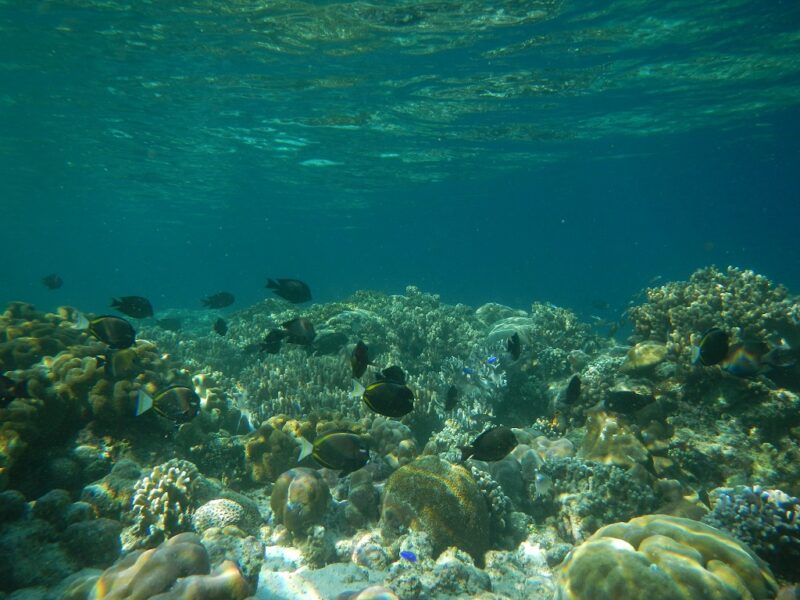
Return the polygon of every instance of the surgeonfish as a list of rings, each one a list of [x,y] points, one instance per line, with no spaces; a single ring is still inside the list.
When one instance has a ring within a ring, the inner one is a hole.
[[[132,325],[127,321],[119,317],[111,315],[103,315],[90,320],[84,314],[79,314],[78,318],[74,326],[76,329],[88,331],[92,335],[99,340],[105,343],[112,349],[123,349],[131,347],[135,343],[136,333]]]
[[[503,425],[490,428],[483,432],[468,445],[460,448],[462,454],[461,459],[462,462],[470,458],[483,461],[491,462],[501,460],[507,456],[518,444],[517,438],[511,429]]]
[[[712,327],[703,332],[698,345],[693,348],[692,355],[692,363],[696,365],[711,366],[718,364],[724,360],[728,354],[729,350],[729,337],[727,333],[721,329],[716,327]]]
[[[139,296],[123,296],[118,298],[113,298],[110,307],[130,317],[137,318],[144,318],[153,316],[153,309],[150,301],[146,298]]]
[[[136,402],[135,415],[139,416],[151,409],[158,414],[178,424],[189,422],[198,414],[201,402],[199,397],[194,390],[185,386],[176,385],[169,387],[152,397],[142,390],[139,391]]]
[[[44,286],[48,288],[49,290],[53,290],[61,288],[63,284],[63,280],[58,274],[52,273],[42,278],[42,282]]]
[[[201,300],[204,307],[213,309],[224,308],[233,304],[235,301],[234,295],[228,292],[220,292],[209,296]]]
[[[298,462],[310,456],[323,467],[340,471],[340,477],[344,476],[363,467],[369,459],[369,448],[364,438],[350,431],[344,430],[335,430],[318,435],[313,444],[304,438],[300,438],[301,450]]]
[[[297,304],[307,302],[311,300],[311,294],[309,286],[305,283],[296,279],[268,279],[266,286],[268,289],[272,289],[274,294],[284,299],[293,304]]]
[[[368,346],[360,339],[356,344],[351,353],[350,360],[353,378],[358,379],[365,373],[369,364],[370,364]]]

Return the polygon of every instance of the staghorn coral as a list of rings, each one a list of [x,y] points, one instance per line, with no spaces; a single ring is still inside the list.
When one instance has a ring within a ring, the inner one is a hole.
[[[604,527],[570,553],[557,571],[558,590],[556,596],[557,600],[601,600],[623,598],[634,600],[656,598],[660,600],[688,600],[696,598],[715,598],[721,600],[738,600],[745,598],[764,600],[775,597],[778,587],[768,568],[750,549],[713,527],[692,520],[662,515],[646,515],[624,523],[616,523]]]
[[[785,577],[796,577],[797,566],[800,559],[800,502],[797,498],[790,496],[779,490],[765,490],[759,487],[737,486],[733,488],[718,488],[708,493],[712,503],[712,510],[702,518],[702,522],[727,532],[740,541],[746,544],[771,566],[776,573]]]

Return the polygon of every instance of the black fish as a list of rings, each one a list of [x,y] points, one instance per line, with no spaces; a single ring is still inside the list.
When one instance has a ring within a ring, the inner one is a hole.
[[[222,318],[218,318],[214,323],[213,328],[214,331],[221,336],[225,336],[228,330],[227,322]]]
[[[502,460],[517,446],[518,442],[516,437],[511,429],[505,426],[497,426],[489,429],[480,434],[471,444],[459,448],[462,454],[461,459],[462,462],[471,457],[477,460],[490,462]]]
[[[337,430],[324,433],[316,438],[312,446],[306,439],[301,439],[302,448],[298,462],[310,454],[322,467],[341,471],[340,476],[344,476],[363,467],[369,459],[369,451],[367,443],[361,436],[346,430]]]
[[[123,349],[128,348],[135,343],[136,332],[131,324],[127,321],[121,318],[110,315],[103,315],[89,321],[85,316],[81,315],[75,326],[78,329],[85,329],[92,335],[99,340],[105,343],[112,349]]]
[[[712,327],[704,332],[698,345],[693,350],[693,364],[707,366],[715,365],[723,361],[729,353],[729,337],[726,332],[716,327]]]
[[[164,318],[156,321],[157,325],[163,329],[169,331],[178,332],[181,328],[182,321],[178,318]]]
[[[352,376],[357,379],[361,377],[365,373],[367,368],[370,363],[368,353],[368,346],[361,340],[359,340],[353,349],[350,359],[352,372]]]
[[[54,290],[62,287],[63,283],[62,278],[58,274],[52,273],[42,278],[42,282],[44,286],[51,290]]]
[[[518,333],[515,333],[507,339],[506,346],[508,351],[511,355],[514,360],[520,359],[521,351],[521,342]]]
[[[152,408],[158,414],[179,424],[191,421],[198,413],[200,405],[200,399],[193,389],[183,386],[172,386],[151,397],[143,391],[139,392],[136,403],[136,417]]]
[[[113,378],[126,378],[139,372],[140,368],[139,358],[135,350],[128,348],[128,349],[109,351],[103,356],[97,357],[98,367],[103,367],[106,375]]]
[[[652,395],[646,394],[642,394],[629,390],[617,390],[609,392],[605,400],[605,407],[612,411],[622,413],[629,413],[636,412],[656,400]]]
[[[450,385],[446,393],[444,407],[445,411],[451,411],[456,407],[459,395],[459,389],[454,385]]]
[[[153,315],[153,309],[149,300],[140,296],[124,296],[119,298],[113,298],[110,307],[121,312],[126,315],[135,318],[145,318]]]
[[[18,382],[13,380],[5,375],[0,375],[0,403],[5,404],[17,398],[27,397],[27,386],[25,382]]]
[[[404,385],[384,380],[376,382],[368,386],[364,391],[363,396],[363,400],[371,410],[379,414],[390,417],[401,417],[413,410],[413,393],[409,388]]]
[[[274,294],[294,304],[303,303],[311,300],[311,294],[309,286],[305,283],[299,280],[293,279],[268,279],[266,287],[273,290]]]
[[[233,294],[226,292],[220,292],[207,297],[201,301],[204,307],[213,309],[224,308],[231,305],[235,302],[235,298]]]
[[[280,350],[281,342],[287,335],[286,331],[277,329],[274,329],[270,331],[262,342],[251,344],[245,347],[245,352],[266,352],[270,354],[277,354]]]
[[[281,324],[287,335],[287,340],[291,343],[307,346],[312,344],[316,335],[313,324],[306,318],[301,316]]]
[[[563,399],[565,404],[572,405],[578,401],[581,391],[581,381],[579,376],[575,373],[569,381],[564,391]]]
[[[376,381],[384,381],[401,385],[405,385],[406,381],[406,376],[402,369],[398,366],[394,365],[383,369],[379,375],[376,375]]]

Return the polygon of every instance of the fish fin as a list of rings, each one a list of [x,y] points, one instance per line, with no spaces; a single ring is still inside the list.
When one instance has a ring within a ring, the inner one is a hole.
[[[300,452],[297,460],[298,464],[300,462],[309,456],[312,455],[314,448],[313,444],[303,437],[300,437],[298,440],[300,444]]]
[[[139,416],[149,410],[153,407],[153,398],[141,389],[137,395],[136,406],[136,410],[135,415]]]
[[[700,346],[696,345],[692,347],[692,352],[691,361],[693,365],[699,365],[701,360],[701,355]]]
[[[77,319],[73,325],[73,329],[84,330],[89,328],[90,323],[87,317],[82,313],[78,313]]]
[[[465,446],[460,446],[458,447],[461,452],[461,457],[460,462],[466,461],[469,457],[473,455],[475,449],[470,445]]]
[[[350,395],[350,398],[356,400],[362,398],[366,389],[364,385],[358,380],[358,379],[354,378],[352,379],[353,385]]]
[[[278,283],[274,280],[270,278],[268,278],[268,283],[267,281],[266,287],[269,289],[276,289],[280,287]]]

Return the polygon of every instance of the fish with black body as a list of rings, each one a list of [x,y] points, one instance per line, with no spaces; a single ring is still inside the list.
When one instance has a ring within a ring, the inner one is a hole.
[[[610,390],[607,395],[604,402],[606,408],[611,411],[625,414],[629,414],[640,410],[655,401],[654,395],[640,393],[633,390]]]
[[[63,280],[58,274],[52,273],[42,278],[42,284],[50,290],[53,290],[61,288],[63,284]]]
[[[515,333],[508,338],[506,342],[506,347],[511,356],[513,360],[518,360],[520,357],[522,349],[521,342],[519,334],[515,332]]]
[[[296,279],[282,278],[277,279],[268,279],[266,286],[268,289],[272,289],[274,294],[284,299],[293,304],[305,303],[311,300],[311,294],[309,286],[302,281]]]
[[[153,316],[153,309],[151,303],[147,298],[139,296],[123,296],[118,298],[113,298],[110,307],[130,317],[137,318],[145,318]]]
[[[244,350],[249,353],[260,352],[265,352],[271,354],[277,354],[280,350],[282,341],[287,335],[287,331],[280,329],[273,329],[266,335],[263,341],[247,345]]]
[[[201,300],[204,307],[214,309],[224,308],[232,305],[235,301],[234,295],[228,292],[220,292],[209,296]]]
[[[398,418],[410,413],[413,409],[414,394],[405,384],[405,375],[399,367],[394,366],[384,370],[376,381],[363,389],[362,399],[372,411],[385,416]]]
[[[156,321],[157,325],[164,330],[169,331],[175,332],[180,331],[182,323],[181,318],[176,318],[170,317],[168,318],[160,319]]]
[[[488,429],[482,433],[470,444],[459,448],[461,451],[461,463],[470,458],[487,462],[493,462],[501,460],[507,456],[518,444],[518,440],[512,430],[506,426],[500,425]]]
[[[793,367],[796,363],[796,358],[794,352],[789,346],[783,345],[774,346],[764,341],[745,341],[731,346],[726,356],[719,364],[722,369],[729,373],[738,377],[751,377],[775,369]]]
[[[23,398],[28,396],[26,381],[15,381],[3,374],[4,375],[0,375],[0,405],[5,405],[17,398]]]
[[[102,342],[107,344],[111,349],[123,349],[131,347],[135,343],[136,335],[135,329],[129,322],[122,318],[111,315],[102,315],[90,320],[85,316],[81,314],[74,326],[77,329],[86,331]]]
[[[384,369],[378,374],[376,374],[376,381],[378,382],[383,381],[400,385],[405,385],[406,381],[406,377],[404,371],[398,365],[393,365]]]
[[[298,317],[285,322],[281,325],[285,332],[287,341],[298,345],[309,346],[312,344],[316,336],[314,327],[310,320],[304,317]]]
[[[340,478],[365,466],[369,458],[369,448],[364,438],[348,430],[334,430],[322,434],[317,437],[313,444],[304,438],[300,438],[301,450],[298,463],[310,455],[315,461],[325,468],[340,471]]]
[[[459,397],[459,391],[456,386],[451,384],[448,388],[445,395],[444,409],[447,411],[452,411],[457,405]]]
[[[129,377],[136,374],[141,371],[141,367],[139,357],[135,350],[130,348],[119,350],[109,350],[102,356],[97,356],[98,367],[104,368],[105,376],[118,379]]]
[[[711,327],[702,333],[698,345],[693,348],[692,353],[692,363],[696,365],[711,366],[721,363],[728,356],[730,343],[728,333],[717,327]]]
[[[217,334],[221,336],[225,336],[228,330],[228,326],[225,320],[220,317],[215,321],[213,325],[213,329]]]
[[[152,409],[157,414],[178,424],[186,423],[192,420],[199,412],[201,400],[194,390],[185,386],[176,385],[169,387],[152,397],[142,390],[139,391],[136,402],[135,415],[139,416]]]
[[[580,396],[581,390],[581,380],[578,374],[574,374],[570,379],[563,393],[563,400],[565,404],[570,405],[576,404]]]
[[[355,379],[359,379],[366,371],[370,363],[368,346],[360,339],[356,344],[351,353],[350,360],[352,375]]]

